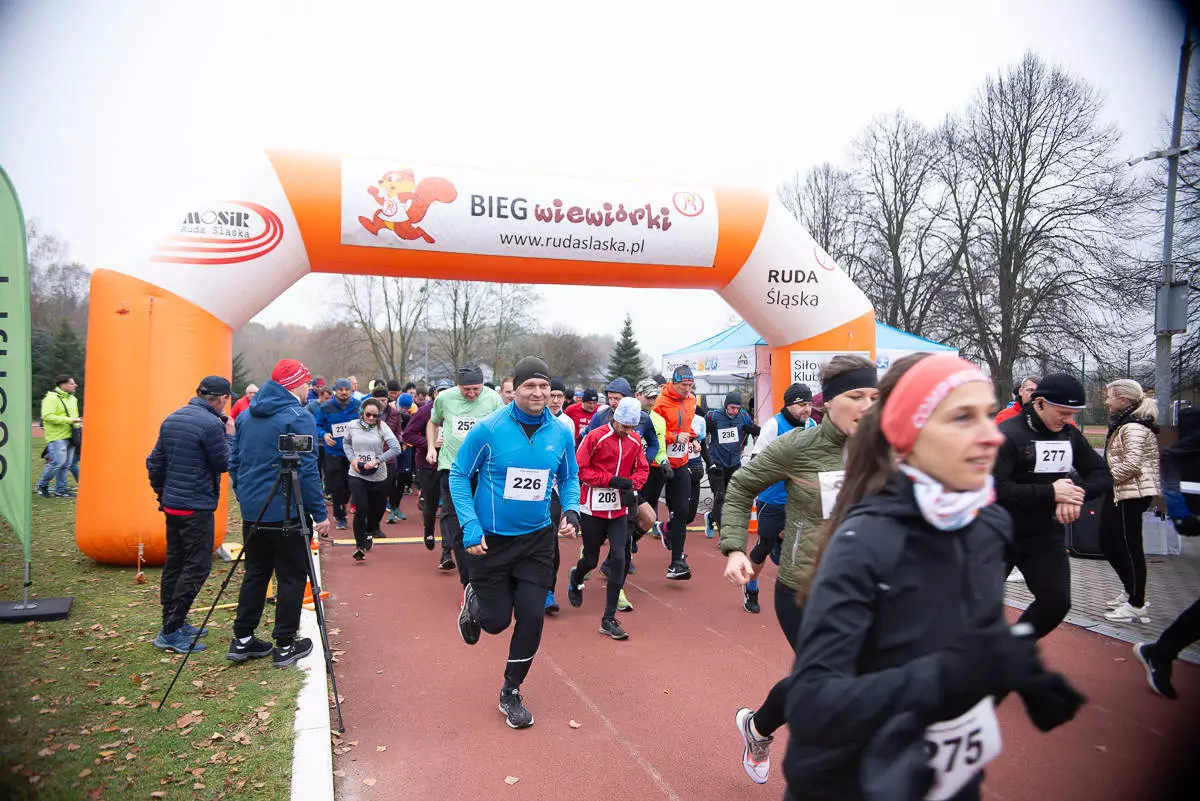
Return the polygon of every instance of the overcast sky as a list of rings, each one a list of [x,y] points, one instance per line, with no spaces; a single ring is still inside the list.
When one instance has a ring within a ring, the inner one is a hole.
[[[1183,23],[1173,5],[1157,0],[1004,0],[816,3],[810,2],[506,2],[201,2],[0,0],[0,161],[17,186],[26,214],[69,241],[71,257],[93,268],[110,265],[164,233],[146,221],[194,204],[187,177],[237,149],[288,148],[611,178],[633,177],[695,184],[775,187],[790,174],[826,160],[844,164],[849,142],[873,116],[899,108],[930,125],[965,106],[984,79],[1032,49],[1106,92],[1108,116],[1126,133],[1123,149],[1131,155],[1164,145],[1161,128],[1172,107]],[[712,292],[545,286],[539,315],[546,326],[561,321],[583,332],[616,332],[628,311],[643,348],[655,356],[709,336],[725,326],[733,312]],[[302,321],[328,313],[329,276],[308,276],[263,311],[256,321]]]

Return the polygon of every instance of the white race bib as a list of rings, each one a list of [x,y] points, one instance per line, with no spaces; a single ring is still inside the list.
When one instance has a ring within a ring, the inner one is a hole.
[[[718,428],[718,442],[721,444],[728,444],[737,443],[739,440],[739,436],[738,429],[735,427]]]
[[[335,423],[331,425],[332,434],[334,438],[344,438],[346,432],[349,425],[349,423],[344,422],[342,423]]]
[[[679,459],[683,459],[688,457],[688,447],[687,443],[682,443],[676,442],[669,445],[666,450],[668,458]]]
[[[925,797],[926,801],[943,801],[952,797],[1001,752],[1002,746],[999,727],[991,697],[987,697],[962,715],[952,720],[933,724],[925,730],[927,764],[934,769],[936,776],[933,787]]]
[[[818,473],[818,478],[823,518],[827,519],[831,516],[844,480],[845,470],[838,471],[826,471]]]
[[[609,512],[616,511],[622,507],[620,500],[620,493],[618,489],[610,488],[591,488],[589,494],[589,507],[591,511],[598,512]]]
[[[1057,474],[1070,472],[1073,464],[1073,449],[1070,440],[1060,441],[1034,441],[1035,459],[1034,473],[1052,473]]]
[[[550,471],[546,469],[533,469],[510,467],[507,471],[503,496],[506,500],[525,501],[541,501],[546,498]]]
[[[477,422],[477,418],[465,417],[455,417],[453,421],[452,431],[460,438],[464,439]]]

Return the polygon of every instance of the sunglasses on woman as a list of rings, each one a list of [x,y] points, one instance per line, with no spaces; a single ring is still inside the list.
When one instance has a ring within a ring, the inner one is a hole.
[[[363,419],[377,419],[379,415],[374,413],[363,413]]]

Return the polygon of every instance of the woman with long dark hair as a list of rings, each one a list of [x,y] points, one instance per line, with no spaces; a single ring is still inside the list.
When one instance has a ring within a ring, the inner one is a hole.
[[[1072,718],[1082,699],[1060,676],[1043,671],[1034,640],[1011,632],[1002,612],[1007,548],[1011,540],[1010,516],[993,502],[992,469],[1002,438],[992,420],[996,400],[990,380],[975,366],[954,356],[920,354],[899,361],[880,384],[880,402],[865,414],[850,445],[844,483],[828,525],[833,529],[806,602],[787,705],[790,738],[784,768],[790,800],[921,799],[967,801],[979,798],[983,768],[1002,748],[992,699],[1019,690],[1034,722],[1044,731]]]
[[[1153,499],[1160,494],[1157,406],[1153,398],[1148,398],[1135,380],[1121,379],[1107,385],[1105,403],[1110,419],[1104,455],[1113,479],[1112,502],[1105,504],[1101,517],[1101,549],[1123,584],[1123,592],[1107,603],[1112,609],[1104,617],[1119,622],[1147,622],[1146,579],[1147,575],[1142,533],[1142,517]]]

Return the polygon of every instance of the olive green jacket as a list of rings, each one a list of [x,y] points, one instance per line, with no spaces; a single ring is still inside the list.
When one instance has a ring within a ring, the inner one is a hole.
[[[778,579],[787,586],[801,592],[806,591],[824,540],[816,532],[824,521],[819,481],[819,473],[844,470],[844,449],[848,438],[826,415],[819,426],[808,429],[793,429],[774,441],[734,474],[727,489],[720,530],[720,549],[725,555],[735,551],[747,552],[748,526],[752,504],[757,494],[781,480],[787,482],[786,520],[782,536],[782,551],[778,571]]]

